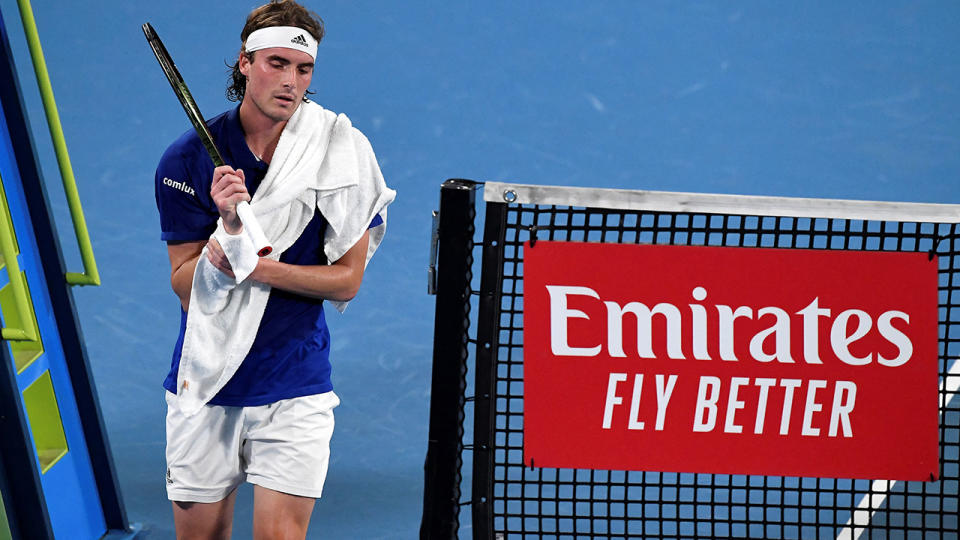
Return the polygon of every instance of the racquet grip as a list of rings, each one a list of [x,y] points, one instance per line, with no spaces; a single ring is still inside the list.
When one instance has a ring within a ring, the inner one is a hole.
[[[255,216],[248,202],[244,201],[239,203],[236,208],[237,214],[244,226],[244,232],[248,234],[257,251],[257,255],[261,257],[268,255],[272,252],[273,248],[266,237]]]

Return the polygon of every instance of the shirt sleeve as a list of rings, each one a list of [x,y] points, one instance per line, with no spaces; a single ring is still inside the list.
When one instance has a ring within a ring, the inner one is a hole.
[[[184,242],[206,240],[214,232],[219,214],[212,202],[201,178],[203,172],[192,166],[188,159],[180,153],[170,149],[162,157],[156,171],[155,180],[155,193],[161,228],[161,240],[168,242]]]

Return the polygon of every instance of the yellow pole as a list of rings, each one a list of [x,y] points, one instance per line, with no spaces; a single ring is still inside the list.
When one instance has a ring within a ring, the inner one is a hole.
[[[100,285],[100,279],[73,172],[63,132],[43,54],[31,6],[29,0],[17,0],[32,61],[54,148],[84,268],[84,273],[67,272],[65,276],[67,283],[74,285]]]
[[[19,341],[38,341],[37,331],[33,322],[32,311],[29,307],[31,301],[26,292],[20,271],[13,239],[15,234],[8,220],[0,218],[0,250],[7,268],[9,284],[12,288],[15,307],[21,328],[3,327],[2,332],[2,338],[6,340]],[[5,197],[0,197],[0,216],[4,216],[9,214]]]

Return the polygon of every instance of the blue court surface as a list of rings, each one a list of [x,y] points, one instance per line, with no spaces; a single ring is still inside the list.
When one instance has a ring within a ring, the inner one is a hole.
[[[960,203],[960,3],[949,1],[805,2],[487,1],[376,2],[339,0],[307,3],[327,22],[312,88],[319,104],[348,116],[371,140],[388,183],[398,191],[384,244],[368,268],[361,294],[342,316],[328,310],[333,336],[334,383],[340,398],[329,478],[313,516],[310,539],[415,539],[421,515],[432,345],[433,298],[426,294],[430,225],[441,182],[451,177],[539,184],[767,195]],[[173,538],[172,514],[164,490],[163,381],[177,333],[178,303],[169,286],[169,265],[159,231],[152,184],[155,165],[166,145],[190,126],[141,33],[140,24],[150,21],[163,39],[205,115],[212,116],[231,106],[225,99],[226,62],[235,59],[245,15],[257,2],[168,0],[154,3],[100,0],[92,2],[37,1],[33,6],[104,285],[74,292],[129,518],[143,525],[146,538]],[[14,0],[1,0],[69,271],[80,266]],[[252,490],[242,489],[235,517],[235,538],[249,538]]]

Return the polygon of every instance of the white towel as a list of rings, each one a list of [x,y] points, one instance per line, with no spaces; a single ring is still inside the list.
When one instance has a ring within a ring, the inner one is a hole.
[[[324,250],[329,262],[337,261],[361,238],[377,214],[385,223],[371,230],[366,262],[370,260],[385,235],[387,216],[386,207],[394,200],[395,192],[386,186],[369,141],[343,114],[337,115],[311,102],[300,105],[283,130],[267,173],[250,202],[251,207],[274,250],[268,257],[275,260],[297,240],[318,208],[328,224],[324,238]],[[178,376],[179,407],[188,416],[195,414],[228,382],[243,361],[254,341],[270,291],[269,285],[245,279],[256,264],[252,243],[242,235],[231,236],[224,232],[222,222],[218,222],[216,236],[236,272],[236,281],[227,277],[206,260],[205,247],[195,270]],[[342,313],[348,302],[330,302]]]

